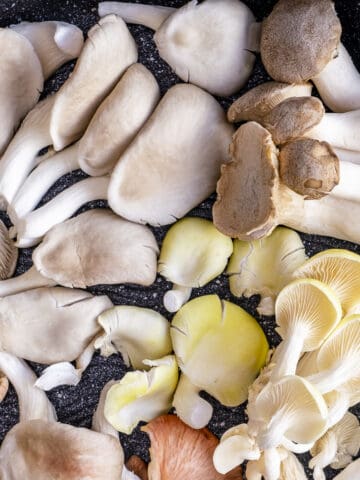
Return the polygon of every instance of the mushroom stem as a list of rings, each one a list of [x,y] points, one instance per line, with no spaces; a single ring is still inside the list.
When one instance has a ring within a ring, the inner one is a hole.
[[[98,6],[98,12],[100,17],[103,17],[109,14],[115,14],[121,16],[126,23],[128,23],[143,25],[156,31],[160,26],[176,9],[171,7],[160,6],[130,3],[110,1],[106,1],[104,2],[100,2]]]
[[[56,282],[44,276],[33,266],[22,274],[16,277],[0,281],[0,298],[3,297],[39,287],[48,287],[56,285]]]
[[[328,416],[327,423],[328,429],[332,428],[335,425],[342,419],[348,410],[351,406],[348,393],[342,392],[338,392],[338,394],[335,401],[328,406]]]
[[[200,389],[191,383],[189,379],[183,374],[181,374],[179,382],[176,389],[173,401],[173,405],[179,418],[185,423],[195,429],[200,429],[206,426],[209,422],[212,416],[213,408],[208,402],[199,396]]]
[[[292,332],[288,334],[286,338],[279,345],[276,350],[275,356],[273,358],[275,365],[271,374],[271,380],[275,381],[286,375],[295,375],[297,364],[303,350],[304,340],[306,333],[303,328],[295,326]]]
[[[298,454],[306,453],[307,452],[313,447],[314,443],[314,442],[309,443],[305,444],[296,443],[290,440],[285,437],[283,437],[281,443],[281,445],[289,451]]]
[[[334,147],[333,146],[333,150],[341,162],[350,162],[356,164],[360,164],[360,152],[358,151],[351,150]]]
[[[0,166],[0,199],[6,204],[11,203],[20,187],[36,163],[36,158],[39,151],[52,143],[51,137],[49,132],[50,116],[54,100],[54,95],[41,102],[27,115],[20,128],[6,150],[1,159]]]
[[[8,206],[8,214],[13,224],[17,223],[18,219],[23,217],[33,210],[34,210],[42,198],[53,184],[62,176],[70,172],[79,168],[77,156],[78,143],[41,162],[31,173],[20,188],[11,204]]]
[[[275,414],[272,418],[267,426],[261,431],[259,433],[257,438],[259,447],[263,450],[273,449],[277,447],[283,443],[284,434],[289,425],[287,411],[286,413],[286,408],[282,407]]]
[[[340,43],[338,49],[338,53],[337,57],[330,61],[324,69],[315,77],[312,80],[318,90],[323,101],[329,108],[335,112],[345,112],[357,109],[360,109],[360,75],[344,45]]]
[[[72,215],[83,205],[88,202],[101,199],[107,199],[107,193],[109,182],[109,176],[102,176],[104,177],[87,178],[66,189],[42,207],[30,213],[20,220],[16,226],[18,238],[36,239],[44,235],[55,225],[67,219]]]
[[[354,370],[354,365],[351,356],[344,358],[340,361],[336,363],[333,367],[328,369],[306,377],[306,379],[315,386],[320,393],[324,394],[335,390],[350,379],[355,375]]]
[[[334,187],[331,191],[330,195],[352,201],[359,202],[360,200],[359,183],[360,185],[360,166],[350,162],[340,161],[339,164],[339,177],[340,179],[339,184]]]
[[[15,389],[18,396],[20,416],[20,421],[24,421],[37,419],[41,419],[51,421],[56,421],[56,417],[55,410],[44,392],[35,387],[34,384],[37,378],[35,374],[24,361],[8,353],[0,352],[0,368],[8,378]]]
[[[265,476],[266,480],[279,480],[281,472],[280,471],[281,462],[280,455],[277,448],[268,448],[270,449],[265,449],[263,453],[264,457]]]
[[[165,307],[167,311],[172,312],[177,312],[181,307],[183,305],[188,301],[191,295],[192,288],[184,286],[174,284],[172,290],[166,292],[164,296],[163,301]]]

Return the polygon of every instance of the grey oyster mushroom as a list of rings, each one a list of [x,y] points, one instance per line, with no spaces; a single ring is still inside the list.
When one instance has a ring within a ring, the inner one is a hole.
[[[168,90],[149,119],[120,159],[112,173],[108,193],[109,206],[121,216],[137,223],[148,223],[152,225],[162,225],[173,223],[206,198],[214,191],[220,172],[220,165],[228,160],[228,148],[234,128],[227,122],[224,112],[216,100],[210,95],[196,86],[180,84],[173,87]]]
[[[254,16],[249,8],[243,3],[237,0],[208,0],[204,2],[193,0],[178,9],[171,9],[158,6],[152,6],[135,3],[115,2],[99,2],[99,16],[115,13],[123,17],[126,22],[142,24],[156,30],[154,39],[160,55],[183,81],[192,83],[216,95],[227,96],[236,92],[244,85],[252,72],[255,60],[254,50],[258,50],[260,32]]]
[[[360,109],[360,76],[350,56],[340,41],[342,29],[334,7],[334,3],[330,0],[294,0],[290,2],[286,0],[279,0],[268,17],[263,21],[261,37],[261,57],[267,71],[274,80],[289,83],[298,83],[312,79],[325,104],[336,112],[343,112]]]
[[[11,203],[20,187],[36,164],[37,154],[42,148],[52,145],[56,151],[61,150],[81,137],[99,105],[110,92],[128,67],[137,61],[137,48],[134,40],[122,19],[113,15],[101,19],[99,23],[93,26],[88,33],[88,37],[77,61],[73,72],[57,93],[45,99],[28,114],[24,122],[5,152],[0,163],[0,197],[5,204]]]
[[[60,285],[73,288],[83,288],[99,284],[108,284],[131,283],[147,286],[153,283],[156,277],[158,247],[154,236],[150,229],[145,226],[132,223],[119,217],[108,210],[102,209],[93,209],[85,212],[56,226],[48,232],[42,242],[34,251],[32,258],[35,265],[22,275],[0,282],[0,296],[3,296],[42,286]]]

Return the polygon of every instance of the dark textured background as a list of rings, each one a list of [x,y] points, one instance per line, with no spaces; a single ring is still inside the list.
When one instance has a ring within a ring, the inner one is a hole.
[[[91,416],[96,406],[100,392],[104,384],[112,378],[119,379],[126,370],[120,358],[114,355],[106,360],[97,354],[77,387],[63,387],[55,389],[49,393],[49,397],[56,407],[59,421],[73,425],[89,427],[91,423]],[[93,0],[5,0],[0,1],[0,26],[4,27],[21,21],[61,20],[74,23],[86,32],[97,20],[97,2]],[[129,304],[152,308],[171,318],[162,306],[162,296],[170,285],[159,276],[153,286],[146,288],[121,285],[109,287],[101,286],[90,289],[95,293],[107,293],[115,304]],[[171,70],[158,56],[152,40],[152,31],[140,26],[129,26],[139,46],[140,61],[154,73],[160,85],[162,93],[179,80]],[[360,69],[360,1],[334,1],[343,26],[343,42],[351,54],[358,69]],[[225,408],[212,399],[210,399],[216,410],[209,426],[215,434],[220,436],[226,429],[245,420],[244,407],[234,408]],[[221,276],[202,289],[193,291],[193,296],[215,293],[242,306],[256,317],[257,296],[248,300],[235,298],[230,294],[226,277]],[[0,442],[6,433],[18,420],[17,398],[12,388],[0,407]],[[309,256],[327,248],[346,248],[360,253],[360,246],[324,237],[302,235]],[[148,461],[148,437],[137,429],[131,436],[119,435],[127,456],[137,454]],[[78,171],[61,178],[42,201],[47,201],[69,185],[86,176]],[[258,20],[262,20],[271,10],[275,0],[244,0],[253,11]],[[58,73],[46,83],[44,94],[57,90],[71,70],[72,63],[61,68]],[[269,79],[258,58],[254,71],[247,85],[241,90],[240,94],[252,87]],[[279,339],[274,330],[274,319],[257,317],[266,334],[271,346],[278,345]],[[211,206],[214,200],[213,195],[190,214],[211,218]],[[20,257],[16,274],[21,273],[29,267],[31,262],[31,250],[25,248]],[[164,2],[143,0],[144,3],[179,7],[187,2],[180,0]],[[168,228],[153,229],[160,245]],[[237,95],[229,99],[219,99],[226,109]],[[327,479],[331,479],[337,473],[327,468]],[[38,374],[45,367],[33,364],[34,368]],[[91,206],[106,206],[105,202],[93,202]],[[306,464],[309,457],[305,454],[302,459]],[[360,408],[352,410],[359,416]],[[311,472],[307,469],[308,476],[312,479]],[[354,217],[351,221],[360,221]]]

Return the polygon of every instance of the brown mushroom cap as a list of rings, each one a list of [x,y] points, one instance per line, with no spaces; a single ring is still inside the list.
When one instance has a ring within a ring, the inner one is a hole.
[[[230,122],[249,121],[255,121],[260,123],[264,116],[268,114],[274,107],[288,98],[300,96],[311,95],[312,87],[311,83],[291,84],[270,81],[259,85],[247,92],[236,100],[230,107],[227,113],[227,117]]]
[[[261,123],[272,135],[273,140],[277,145],[282,144],[294,138],[303,136],[308,131],[315,126],[319,124],[325,112],[324,106],[320,100],[314,97],[309,96],[307,97],[299,97],[289,98],[273,108],[263,119]]]
[[[263,22],[260,48],[262,61],[269,75],[277,81],[292,83],[298,83],[309,80],[317,75],[322,71],[329,61],[335,57],[341,34],[341,24],[336,14],[333,2],[329,0],[279,0],[270,15]]]
[[[279,169],[281,181],[293,190],[308,199],[318,199],[329,193],[339,182],[339,160],[328,143],[306,138],[300,138],[286,144],[281,148],[279,158]]]
[[[276,225],[276,211],[273,199],[273,191],[277,186],[278,182],[277,163],[277,150],[268,131],[255,122],[249,122],[238,129],[234,136],[229,150],[233,160],[228,164],[222,166],[221,177],[217,184],[217,199],[213,208],[213,217],[215,226],[224,234],[244,240],[253,239],[259,238],[270,233]]]

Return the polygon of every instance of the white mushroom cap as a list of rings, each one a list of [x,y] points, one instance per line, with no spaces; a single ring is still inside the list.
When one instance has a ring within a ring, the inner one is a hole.
[[[60,66],[68,61],[78,57],[84,44],[83,35],[81,29],[76,26],[65,22],[57,21],[46,21],[42,22],[23,22],[11,26],[11,29],[24,36],[31,42],[41,63],[45,80],[51,76]]]
[[[38,100],[43,87],[43,83],[44,79],[40,62],[32,45],[26,38],[10,29],[0,29],[0,80],[1,84],[0,99],[0,116],[1,120],[0,141],[0,155],[3,153],[20,122],[33,107]]]
[[[120,159],[112,174],[108,194],[109,204],[116,213],[135,222],[161,225],[172,223],[209,196],[214,190],[220,171],[220,165],[227,161],[227,151],[231,138],[233,127],[227,123],[223,110],[213,97],[195,86],[179,84],[173,87],[166,93],[149,119]]]

